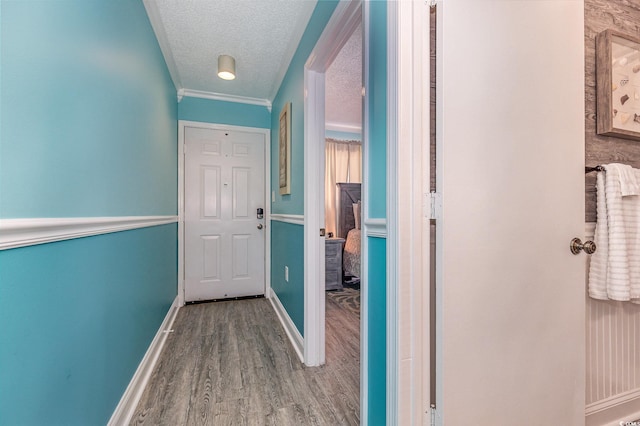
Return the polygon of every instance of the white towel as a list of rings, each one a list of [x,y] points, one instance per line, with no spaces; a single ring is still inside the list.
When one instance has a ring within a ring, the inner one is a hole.
[[[622,196],[621,181],[628,178],[619,174],[620,167],[616,165],[607,165],[604,172],[599,172],[597,176],[597,221],[595,234],[596,252],[592,255],[589,274],[589,295],[594,299],[640,302],[640,196]],[[636,182],[640,182],[640,170],[632,169]]]
[[[640,186],[638,178],[636,176],[636,171],[631,166],[623,164],[615,163],[607,165],[607,170],[610,171],[615,168],[620,182],[620,188],[622,197],[630,196],[635,195],[640,195]]]

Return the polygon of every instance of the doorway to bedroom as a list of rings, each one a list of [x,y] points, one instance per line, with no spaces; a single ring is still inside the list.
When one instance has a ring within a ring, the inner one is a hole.
[[[360,368],[361,248],[360,227],[362,169],[363,65],[363,30],[360,22],[325,72],[325,96],[324,227],[326,231],[324,260],[325,270],[325,349],[327,365],[340,364],[345,380],[353,391],[349,397],[356,408],[360,406]]]

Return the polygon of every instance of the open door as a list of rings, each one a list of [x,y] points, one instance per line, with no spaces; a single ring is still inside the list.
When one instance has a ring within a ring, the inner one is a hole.
[[[479,424],[584,425],[584,297],[585,254],[573,255],[568,248],[572,238],[584,235],[584,5],[582,0],[532,1],[447,0],[438,4],[438,188],[443,200],[442,220],[438,233],[438,377],[436,418],[439,425]]]

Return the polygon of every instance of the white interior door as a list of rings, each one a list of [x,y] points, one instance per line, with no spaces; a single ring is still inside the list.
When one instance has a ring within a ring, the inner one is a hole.
[[[571,238],[584,236],[584,5],[582,0],[527,1],[521,0],[446,0],[438,4],[438,185],[443,197],[443,219],[438,229],[438,399],[436,419],[447,425],[584,425],[584,384],[585,254],[571,255],[569,248]]]
[[[260,133],[192,127],[187,126],[184,133],[185,147],[185,302],[262,295],[265,291],[265,240],[264,219],[257,217],[257,209],[264,209],[264,173],[265,135]]]

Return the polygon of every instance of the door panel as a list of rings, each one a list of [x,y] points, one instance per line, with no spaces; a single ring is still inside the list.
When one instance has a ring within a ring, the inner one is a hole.
[[[482,425],[584,425],[584,275],[585,255],[573,256],[569,250],[570,239],[584,234],[584,39],[583,2],[579,0],[534,1],[472,0],[444,0],[438,28],[438,187],[443,197],[443,219],[438,229],[438,417],[447,425],[477,424]]]
[[[264,207],[264,165],[265,135],[257,133],[185,127],[185,301],[194,301],[238,297],[264,294],[264,230],[257,225],[264,225],[264,219],[257,219],[256,210]]]

